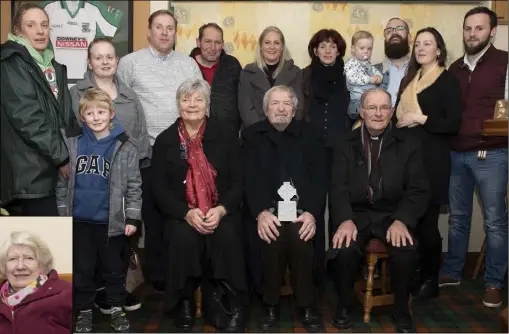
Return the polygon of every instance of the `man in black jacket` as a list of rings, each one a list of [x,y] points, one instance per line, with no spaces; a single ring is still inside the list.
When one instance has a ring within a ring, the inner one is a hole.
[[[373,88],[363,93],[360,103],[363,124],[346,137],[341,139],[335,149],[333,157],[331,189],[332,217],[335,233],[332,239],[332,247],[329,251],[329,268],[332,274],[338,295],[338,305],[332,322],[335,326],[342,329],[349,328],[351,324],[349,308],[353,297],[353,288],[364,247],[373,239],[378,239],[387,246],[389,254],[391,283],[395,298],[394,310],[392,316],[397,332],[410,333],[415,331],[408,304],[416,259],[417,240],[412,236],[418,220],[424,213],[427,207],[429,192],[427,176],[424,167],[420,144],[406,134],[408,130],[393,128],[390,121],[394,110],[391,103],[391,95],[381,88]]]
[[[238,84],[242,67],[238,60],[224,51],[223,29],[215,23],[207,23],[199,28],[199,35],[196,41],[198,47],[191,51],[190,55],[197,63],[204,78],[208,82],[211,87],[211,97],[210,116],[217,118],[222,124],[227,124],[230,129],[238,134],[240,127],[240,118],[237,101],[238,97]]]
[[[283,86],[276,86],[267,91],[263,100],[263,106],[267,119],[254,124],[242,132],[245,173],[245,193],[246,201],[254,221],[244,225],[249,234],[251,275],[258,275],[253,280],[255,287],[261,295],[265,308],[260,320],[259,329],[263,331],[270,331],[277,327],[280,290],[281,283],[288,264],[290,268],[290,279],[298,307],[301,312],[301,322],[309,332],[317,332],[324,329],[317,307],[318,292],[314,274],[320,262],[316,260],[315,243],[316,238],[324,238],[323,234],[317,233],[316,219],[322,208],[322,200],[325,190],[324,180],[325,168],[323,163],[325,150],[319,132],[312,130],[308,123],[294,119],[298,101],[291,87]],[[282,205],[293,206],[293,217],[283,215]],[[282,192],[285,187],[291,191],[288,195]],[[280,204],[285,200],[289,201],[285,204]],[[257,258],[262,260],[257,263]]]

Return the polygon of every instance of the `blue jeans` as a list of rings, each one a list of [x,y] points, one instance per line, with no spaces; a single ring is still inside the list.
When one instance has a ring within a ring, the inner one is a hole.
[[[508,177],[508,149],[487,150],[486,160],[477,160],[477,152],[451,152],[451,171],[449,195],[450,207],[448,249],[440,274],[459,280],[465,263],[465,257],[468,247],[471,224],[474,188],[478,189],[482,205],[484,221],[484,228],[486,235],[486,251],[484,281],[485,287],[503,288],[504,280],[508,267],[508,216],[506,200]]]

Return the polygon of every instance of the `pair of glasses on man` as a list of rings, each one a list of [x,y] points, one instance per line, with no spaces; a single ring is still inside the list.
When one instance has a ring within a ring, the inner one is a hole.
[[[377,106],[373,105],[369,105],[365,107],[362,108],[368,111],[370,113],[374,113],[378,111],[378,110],[385,113],[391,111],[392,107],[388,105]]]
[[[385,35],[391,35],[396,32],[397,33],[402,33],[407,31],[407,28],[404,26],[396,26],[398,27],[393,27],[385,28],[384,31]]]

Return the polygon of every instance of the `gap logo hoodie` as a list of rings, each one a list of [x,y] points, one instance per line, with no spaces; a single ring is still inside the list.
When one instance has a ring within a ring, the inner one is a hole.
[[[119,136],[125,132],[125,131],[115,116],[112,121],[113,127],[107,137],[98,140],[92,130],[85,124],[83,124],[83,134],[78,138],[77,151],[75,185],[73,211],[73,216],[77,221],[104,224],[108,224],[109,216],[109,176],[114,152]]]

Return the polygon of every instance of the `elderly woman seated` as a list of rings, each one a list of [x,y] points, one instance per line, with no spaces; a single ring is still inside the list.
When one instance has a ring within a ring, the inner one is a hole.
[[[28,232],[13,232],[7,240],[0,247],[0,333],[4,334],[25,333],[40,333],[67,334],[72,331],[72,284],[59,279],[58,273],[53,268],[53,257],[47,245],[37,236]]]
[[[224,128],[213,119],[208,117],[210,102],[210,87],[204,79],[192,79],[186,81],[178,88],[176,97],[180,115],[176,122],[158,136],[153,147],[152,165],[154,182],[151,186],[157,203],[164,216],[164,239],[168,247],[168,261],[165,292],[165,311],[175,310],[175,326],[182,330],[189,330],[194,324],[195,308],[194,293],[204,275],[209,279],[218,290],[222,290],[226,295],[228,320],[223,321],[224,328],[219,328],[216,315],[204,310],[206,320],[220,330],[238,332],[244,332],[245,309],[248,299],[245,274],[245,266],[242,243],[240,206],[243,192],[243,184],[238,135]],[[204,306],[208,305],[207,294],[204,293]]]

